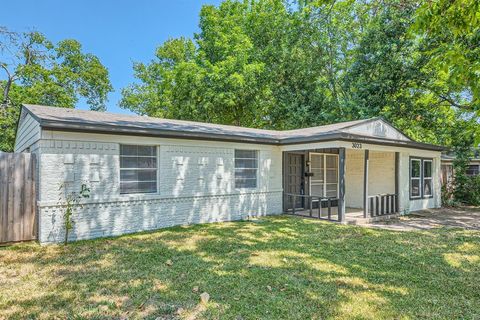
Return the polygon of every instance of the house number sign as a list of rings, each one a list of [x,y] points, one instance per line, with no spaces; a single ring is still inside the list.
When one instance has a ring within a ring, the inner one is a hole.
[[[352,144],[352,148],[357,149],[362,149],[362,143],[353,142]]]

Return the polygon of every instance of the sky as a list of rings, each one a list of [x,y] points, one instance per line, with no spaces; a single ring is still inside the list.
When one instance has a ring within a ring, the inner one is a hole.
[[[209,4],[218,5],[222,0],[160,0],[156,1],[150,0],[125,1],[121,0],[84,0],[80,1],[52,0],[20,0],[18,1],[3,1],[0,10],[0,26],[6,26],[9,30],[19,32],[35,30],[44,33],[49,40],[56,42],[65,39],[76,39],[82,44],[84,52],[95,54],[108,69],[111,81],[115,91],[109,94],[109,100],[107,104],[107,111],[118,113],[131,113],[127,110],[121,109],[118,105],[121,95],[121,89],[134,81],[132,66],[133,62],[149,62],[154,56],[155,48],[168,39],[182,36],[191,37],[198,31],[199,13],[202,5]],[[83,109],[89,109],[81,102],[77,107]]]

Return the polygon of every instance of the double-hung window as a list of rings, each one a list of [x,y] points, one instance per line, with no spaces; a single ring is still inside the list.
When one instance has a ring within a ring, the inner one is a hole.
[[[255,150],[235,150],[235,188],[256,188],[257,186],[258,157],[258,152]]]
[[[148,193],[157,193],[157,146],[120,145],[120,193],[123,194]]]
[[[433,196],[433,170],[432,166],[433,162],[432,159],[410,158],[410,198],[413,199],[429,198]]]

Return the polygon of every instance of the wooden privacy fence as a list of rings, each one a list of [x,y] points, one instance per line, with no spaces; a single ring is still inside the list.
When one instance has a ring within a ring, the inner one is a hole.
[[[36,162],[35,155],[27,153],[0,153],[0,243],[4,243],[20,241],[33,240],[37,238],[37,224],[36,213],[35,171]]]

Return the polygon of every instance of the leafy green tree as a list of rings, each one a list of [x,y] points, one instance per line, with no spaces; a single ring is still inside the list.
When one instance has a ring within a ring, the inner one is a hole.
[[[2,133],[0,140],[0,150],[12,152],[15,138],[16,126],[19,115],[21,103],[42,104],[61,107],[69,107],[73,108],[80,99],[84,99],[93,110],[105,110],[107,95],[112,89],[109,79],[108,72],[96,56],[82,52],[81,44],[74,40],[63,40],[56,44],[51,43],[43,34],[38,32],[16,33],[2,27],[0,31],[0,67],[5,76],[5,80],[0,80],[0,85],[2,94],[0,108],[0,126]]]
[[[257,127],[281,129],[296,128],[377,116],[384,116],[413,137],[421,141],[450,145],[455,143],[451,130],[458,125],[467,128],[473,133],[478,116],[455,104],[464,102],[465,87],[458,86],[447,77],[440,66],[432,62],[427,52],[432,42],[411,33],[417,13],[423,2],[416,0],[315,0],[291,2],[279,0],[226,0],[218,6],[204,6],[200,13],[200,32],[191,39],[171,39],[158,48],[155,59],[146,64],[136,63],[134,69],[138,82],[124,89],[121,105],[140,114]],[[455,100],[445,99],[444,92]]]
[[[415,22],[411,31],[423,41],[424,47],[421,53],[428,58],[430,67],[438,68],[442,79],[449,84],[444,90],[439,90],[438,95],[445,101],[458,108],[471,112],[480,113],[480,22],[480,2],[476,0],[458,0],[454,1],[446,0],[426,0],[415,13]]]

